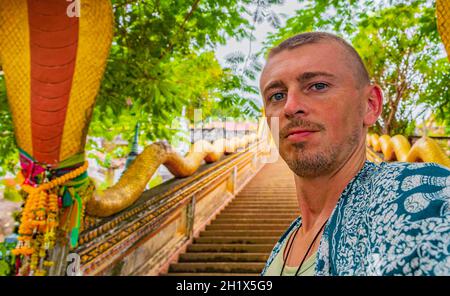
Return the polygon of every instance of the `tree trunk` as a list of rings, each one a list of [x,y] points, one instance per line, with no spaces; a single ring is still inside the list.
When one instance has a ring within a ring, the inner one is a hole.
[[[395,121],[395,114],[397,110],[397,106],[393,105],[395,106],[391,106],[388,116],[384,123],[383,132],[383,134],[391,135],[392,128]]]

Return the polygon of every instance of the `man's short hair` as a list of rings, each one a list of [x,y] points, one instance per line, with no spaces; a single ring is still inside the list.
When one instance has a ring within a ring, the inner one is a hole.
[[[315,44],[321,42],[331,41],[335,41],[344,48],[349,55],[349,59],[352,64],[355,68],[355,77],[358,82],[360,86],[365,85],[370,83],[370,80],[368,72],[360,56],[356,50],[346,41],[342,38],[330,33],[322,32],[307,32],[305,33],[301,33],[287,39],[281,43],[277,46],[271,49],[269,53],[268,58],[269,59],[282,51],[286,50],[290,50],[306,44]]]

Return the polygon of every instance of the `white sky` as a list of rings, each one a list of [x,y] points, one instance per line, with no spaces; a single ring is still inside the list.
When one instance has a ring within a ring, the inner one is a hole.
[[[222,66],[230,66],[225,63],[227,55],[236,52],[242,52],[246,57],[249,52],[249,46],[250,44],[248,38],[240,42],[233,38],[228,40],[226,45],[218,46],[215,50],[216,57]],[[263,44],[269,33],[273,33],[277,31],[268,21],[264,21],[263,23],[255,25],[255,29],[252,35],[256,38],[251,43],[251,53],[253,54],[259,52],[262,48]],[[281,22],[281,26],[284,26],[286,20],[294,16],[296,11],[302,7],[302,4],[295,0],[286,0],[284,4],[280,5],[272,5],[271,10],[278,14]],[[245,96],[251,97],[258,105],[263,105],[260,96],[248,95]],[[254,12],[256,7],[252,4],[248,9],[250,13]],[[258,87],[259,75],[258,72],[257,79],[253,84],[253,85]],[[247,16],[248,20],[252,23],[253,21],[251,16]]]
[[[247,55],[249,48],[249,39],[239,42],[233,38],[228,41],[226,45],[220,46],[215,50],[216,56],[221,64],[224,65],[225,57],[229,54],[238,51],[240,51],[246,55]],[[266,20],[263,24],[256,24],[256,28],[254,32],[255,39],[252,43],[252,53],[255,53],[261,50],[263,42],[268,34],[276,31],[276,29],[270,25]],[[301,7],[301,4],[294,0],[286,0],[284,5],[273,5],[271,9],[279,15],[283,26],[287,19],[295,15],[295,11]],[[255,6],[250,6],[249,11],[253,12],[255,10]],[[285,13],[288,17],[284,18],[280,15]],[[252,21],[250,16],[248,16],[249,21]]]

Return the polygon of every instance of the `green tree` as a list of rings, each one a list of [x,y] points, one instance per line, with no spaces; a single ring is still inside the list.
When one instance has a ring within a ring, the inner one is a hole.
[[[11,114],[9,109],[6,97],[6,89],[5,85],[4,76],[0,75],[0,177],[4,176],[8,172],[14,171],[14,167],[18,164],[18,156],[15,141]],[[1,66],[0,68],[0,72],[1,74]]]
[[[239,39],[248,36],[250,25],[244,16],[247,12],[246,6],[251,0],[242,1],[232,0],[215,1],[211,0],[160,1],[156,0],[132,1],[114,1],[116,29],[112,50],[97,104],[98,112],[97,120],[106,122],[104,108],[111,107],[114,115],[129,112],[125,102],[131,100],[134,106],[138,106],[139,116],[135,119],[140,121],[145,140],[168,139],[176,132],[170,129],[172,120],[181,115],[182,108],[187,106],[189,119],[193,121],[193,109],[201,107],[204,117],[211,115],[237,113],[239,109],[247,100],[234,94],[232,89],[241,88],[242,82],[228,69],[220,67],[213,53],[214,47],[218,44],[224,44],[230,35]],[[112,127],[102,124],[108,131]],[[133,122],[129,127],[130,132],[134,126]],[[117,122],[115,117],[112,124]]]
[[[437,99],[442,102],[448,92],[446,85],[450,69],[447,59],[443,57],[436,25],[435,8],[422,6],[420,2],[416,2],[410,5],[399,4],[362,17],[358,25],[358,32],[352,39],[352,43],[358,50],[368,68],[370,74],[374,81],[382,86],[384,91],[385,104],[380,123],[382,127],[383,132],[389,134],[407,132],[408,123],[420,112],[416,106],[421,102],[429,103]]]

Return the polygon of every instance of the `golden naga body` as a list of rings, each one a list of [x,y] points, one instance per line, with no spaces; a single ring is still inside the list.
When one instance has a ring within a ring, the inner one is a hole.
[[[418,161],[427,162],[434,162],[450,168],[450,159],[435,140],[427,137],[423,137],[416,141],[412,147],[407,138],[401,135],[396,135],[392,137],[388,135],[368,134],[366,138],[366,142],[367,146],[372,148],[367,150],[367,156],[369,160],[379,162],[383,160],[390,161],[395,160],[405,162],[414,162]],[[438,30],[446,50],[450,61],[450,1],[446,0],[437,0],[436,4],[437,22]],[[382,159],[374,152],[380,152],[384,155]]]
[[[382,153],[385,161],[391,161],[395,160],[405,162],[434,162],[450,168],[450,159],[436,141],[428,137],[423,137],[419,139],[411,146],[411,145],[406,137],[402,135],[398,135],[391,137],[388,135],[384,135],[380,136],[376,134],[368,134],[366,140],[367,147],[372,147],[373,151]]]
[[[4,72],[9,104],[12,114],[16,139],[19,147],[40,162],[50,165],[54,165],[76,154],[83,153],[89,124],[96,97],[104,71],[113,36],[113,18],[110,0],[81,0],[80,16],[70,16],[70,2],[50,0],[0,0],[0,58]]]
[[[147,146],[141,154],[136,157],[132,164],[124,173],[118,182],[113,186],[103,192],[96,192],[93,197],[87,202],[87,213],[94,216],[102,217],[106,217],[116,213],[126,208],[134,203],[144,190],[146,185],[158,167],[163,164],[167,167],[172,174],[178,177],[186,177],[191,175],[196,172],[204,160],[208,163],[218,161],[223,154],[236,152],[238,148],[245,147],[250,143],[255,142],[257,138],[256,133],[242,138],[233,138],[229,140],[222,139],[216,140],[212,145],[210,142],[202,140],[195,142],[191,147],[187,155],[183,157],[176,152],[168,145],[162,142],[155,143]]]
[[[437,22],[438,28],[439,33],[444,44],[448,55],[449,61],[450,59],[450,1],[446,0],[437,0],[436,5]]]

